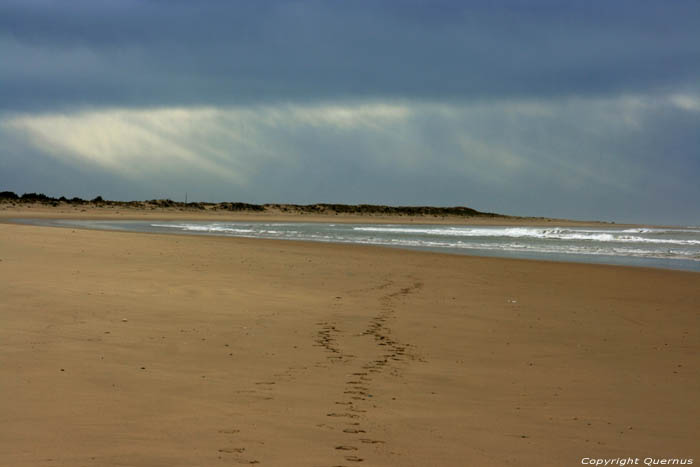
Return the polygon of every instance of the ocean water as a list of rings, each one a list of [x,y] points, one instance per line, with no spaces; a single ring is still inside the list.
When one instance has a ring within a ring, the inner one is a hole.
[[[359,244],[434,251],[459,254],[643,266],[700,271],[700,227],[656,228],[627,228],[604,227],[597,228],[555,227],[526,227],[447,225],[425,225],[317,223],[176,221],[51,220],[42,219],[24,219],[15,221],[54,226],[129,231],[276,239]]]

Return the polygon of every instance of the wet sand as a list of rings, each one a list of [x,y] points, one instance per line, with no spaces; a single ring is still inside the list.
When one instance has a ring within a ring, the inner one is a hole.
[[[0,224],[0,344],[2,395],[0,402],[0,465],[12,466],[171,466],[257,464],[275,466],[332,466],[581,465],[581,457],[698,457],[700,373],[700,273],[447,255],[357,246],[263,240],[107,232]]]

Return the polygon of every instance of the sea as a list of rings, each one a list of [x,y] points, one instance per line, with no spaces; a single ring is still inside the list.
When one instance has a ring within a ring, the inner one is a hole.
[[[457,254],[574,262],[595,263],[700,271],[700,226],[664,228],[620,228],[612,226],[592,227],[565,227],[561,226],[529,227],[445,225],[284,222],[241,222],[109,220],[23,219],[15,219],[16,222],[74,228],[143,232],[254,238],[369,245]]]

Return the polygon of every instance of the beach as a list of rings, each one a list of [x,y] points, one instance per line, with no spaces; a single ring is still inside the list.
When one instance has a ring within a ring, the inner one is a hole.
[[[10,466],[173,466],[254,464],[276,466],[502,466],[581,465],[582,458],[698,458],[700,371],[700,273],[655,269],[462,256],[352,245],[81,230],[0,223],[1,382],[0,464]],[[4,209],[2,218],[33,216],[101,218],[198,218],[187,212],[123,212],[95,209]],[[208,214],[217,218],[233,218],[230,214]]]

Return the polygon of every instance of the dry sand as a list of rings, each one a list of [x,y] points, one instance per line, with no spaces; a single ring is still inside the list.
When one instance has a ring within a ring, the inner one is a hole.
[[[74,205],[62,203],[55,207],[40,203],[22,203],[0,202],[0,220],[16,217],[51,218],[114,219],[136,220],[149,219],[174,219],[229,221],[259,221],[268,222],[287,221],[300,222],[369,223],[442,224],[542,226],[552,225],[563,226],[633,226],[633,224],[618,224],[596,221],[581,221],[561,219],[525,217],[453,216],[419,216],[330,214],[324,214],[297,212],[285,212],[273,209],[261,213],[252,211],[205,210],[177,208],[155,208],[149,209],[121,206],[88,204],[84,205]]]
[[[7,466],[216,466],[258,463],[271,466],[500,466],[581,465],[581,457],[698,458],[700,373],[700,273],[622,267],[466,257],[358,246],[93,231],[0,224],[0,384],[0,465]]]

